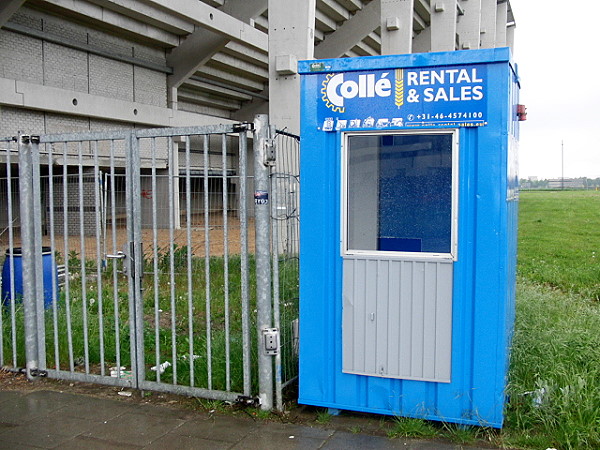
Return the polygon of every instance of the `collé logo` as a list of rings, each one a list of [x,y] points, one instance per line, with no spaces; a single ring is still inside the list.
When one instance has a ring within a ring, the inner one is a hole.
[[[328,74],[323,81],[321,91],[322,99],[333,112],[345,113],[345,101],[357,98],[391,97],[392,93],[392,77],[389,72],[383,72],[377,76],[372,73],[362,74],[352,77],[352,74],[348,73]],[[403,84],[396,81],[395,86],[396,90],[400,89],[400,93],[395,93],[396,103],[398,103],[398,97],[403,98]],[[402,80],[402,68],[396,71],[396,77]]]

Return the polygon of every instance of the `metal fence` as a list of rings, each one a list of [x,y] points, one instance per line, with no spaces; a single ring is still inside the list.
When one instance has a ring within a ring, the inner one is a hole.
[[[11,370],[25,369],[30,377],[41,374],[57,378],[178,393],[228,401],[253,398],[257,395],[270,410],[272,392],[262,393],[258,383],[264,351],[255,311],[260,309],[256,270],[253,187],[255,179],[247,160],[253,149],[247,143],[257,140],[252,124],[207,127],[28,136],[0,140],[0,191],[4,191],[0,205],[0,243],[8,249],[3,268],[0,320],[0,365]],[[268,288],[273,294],[273,324],[281,338],[275,357],[262,362],[275,366],[277,407],[282,409],[281,388],[298,373],[294,321],[298,316],[297,174],[282,174],[270,168],[272,197],[269,227],[271,231],[273,278]],[[279,164],[296,164],[288,156],[298,152],[297,138],[286,136],[281,145],[292,145]]]

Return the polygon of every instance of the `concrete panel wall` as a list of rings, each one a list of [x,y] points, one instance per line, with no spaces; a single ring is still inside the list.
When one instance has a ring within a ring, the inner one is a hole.
[[[7,30],[0,30],[0,77],[65,90],[67,96],[72,95],[75,104],[77,92],[164,108],[167,116],[167,86],[165,73],[122,62]],[[22,26],[80,44],[87,45],[115,54],[130,57],[155,64],[166,65],[165,49],[155,48],[95,30],[65,19],[22,7],[11,19],[9,23]],[[132,128],[133,124],[109,120],[105,121],[61,114],[54,114],[50,108],[43,112],[5,106],[0,108],[1,121],[0,126],[0,136],[14,135],[19,131],[35,133],[55,133],[69,131],[84,131],[100,129]]]

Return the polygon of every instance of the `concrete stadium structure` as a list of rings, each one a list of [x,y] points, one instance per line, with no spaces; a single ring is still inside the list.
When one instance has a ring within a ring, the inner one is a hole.
[[[255,113],[269,113],[272,123],[298,134],[298,79],[296,61],[303,59],[443,51],[512,46],[515,24],[509,0],[204,0],[192,2],[181,0],[4,0],[0,6],[0,135],[7,136],[18,132],[45,133],[98,130],[119,127],[150,127],[196,125],[252,120]]]
[[[0,6],[0,136],[14,136],[19,132],[30,134],[81,132],[136,128],[186,126],[252,121],[256,113],[269,114],[271,123],[291,133],[299,134],[299,77],[296,64],[299,60],[505,47],[513,45],[515,24],[510,2],[506,0],[177,0],[4,0]],[[6,160],[0,160],[0,178],[5,176]],[[202,170],[200,159],[194,166]],[[170,162],[161,161],[163,169]]]

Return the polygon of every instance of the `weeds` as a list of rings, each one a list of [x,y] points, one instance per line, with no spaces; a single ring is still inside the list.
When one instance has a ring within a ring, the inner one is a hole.
[[[330,423],[332,416],[327,410],[322,410],[317,412],[316,417],[316,422],[322,425],[324,425]]]
[[[146,272],[143,293],[143,333],[147,380],[220,390],[243,391],[243,350],[241,284],[241,257],[233,254],[226,260],[222,257],[191,257],[190,268],[187,247],[174,246],[172,254],[169,247],[158,252],[158,270],[156,274]],[[129,277],[123,272],[121,263],[114,260],[102,266],[98,277],[98,261],[87,258],[83,265],[77,252],[70,252],[66,262],[59,252],[56,260],[67,264],[68,289],[61,289],[55,311],[51,307],[45,311],[46,349],[48,368],[81,371],[108,375],[110,367],[131,367],[131,336]],[[297,259],[289,263],[283,262],[280,269],[282,301],[282,357],[288,364],[288,377],[295,374],[291,335],[291,320],[298,318],[298,278]],[[16,303],[14,338],[7,307],[2,309],[1,352],[4,363],[13,363],[12,357],[17,356],[16,366],[24,366],[24,334],[22,304]],[[254,259],[249,257],[249,311],[256,309],[255,292]],[[250,332],[250,342],[252,385],[257,386],[257,352],[254,333]],[[150,369],[165,362],[170,364],[161,374]],[[146,271],[154,270],[153,259],[145,263]],[[227,261],[230,273],[226,279],[223,268]],[[211,279],[207,282],[205,267],[207,263]],[[225,302],[225,286],[228,287],[228,303]],[[250,331],[255,328],[250,318]],[[80,360],[85,367],[77,367]],[[152,277],[157,276],[156,286]]]
[[[430,422],[425,420],[407,417],[396,417],[392,428],[387,433],[388,437],[392,438],[403,437],[432,438],[437,436],[438,432],[435,426]]]

